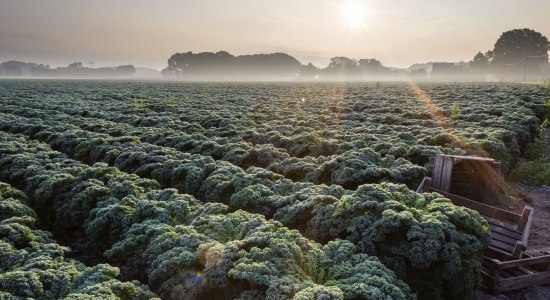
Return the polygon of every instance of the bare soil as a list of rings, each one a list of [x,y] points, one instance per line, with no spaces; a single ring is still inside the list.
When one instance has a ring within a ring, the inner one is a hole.
[[[526,205],[533,207],[534,211],[533,225],[531,229],[527,249],[527,253],[534,255],[542,255],[550,253],[550,186],[543,186],[539,187],[526,184],[513,182],[515,183],[507,183],[508,196],[504,197],[500,204],[501,208],[521,213],[523,209]],[[478,300],[550,300],[550,284],[542,286],[534,286],[496,296],[488,294],[482,291],[478,291],[475,298]],[[547,130],[545,135],[550,145],[550,130]]]

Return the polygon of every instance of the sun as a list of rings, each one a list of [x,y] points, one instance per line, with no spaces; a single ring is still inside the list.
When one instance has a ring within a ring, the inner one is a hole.
[[[367,11],[366,6],[364,2],[359,0],[354,0],[352,1],[347,1],[342,7],[342,18],[348,25],[353,26],[357,26],[364,25],[367,15]]]

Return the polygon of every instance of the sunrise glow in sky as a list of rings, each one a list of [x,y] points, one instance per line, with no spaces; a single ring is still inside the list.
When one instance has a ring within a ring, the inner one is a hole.
[[[236,55],[242,54],[284,52],[296,57],[303,63],[311,62],[324,67],[332,56],[344,56],[355,58],[377,58],[388,66],[405,67],[417,62],[470,60],[477,52],[490,50],[501,33],[511,29],[528,27],[550,37],[550,0],[519,1],[515,0],[417,0],[337,0],[234,0],[230,1],[212,0],[98,0],[92,1],[70,0],[0,0],[0,61],[16,60],[46,63],[56,66],[78,61],[87,62],[94,61],[96,66],[124,64],[161,68],[165,67],[167,58],[175,52],[226,51]]]

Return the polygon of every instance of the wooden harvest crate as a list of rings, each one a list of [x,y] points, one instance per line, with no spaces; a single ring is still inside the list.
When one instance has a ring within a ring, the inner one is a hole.
[[[496,294],[533,285],[550,283],[550,254],[534,257],[524,253],[528,244],[529,235],[534,211],[532,207],[526,206],[521,214],[511,212],[489,205],[436,189],[431,186],[433,180],[429,177],[425,177],[416,192],[436,192],[451,200],[456,205],[463,206],[477,211],[487,220],[491,234],[491,245],[485,250],[482,271],[482,285],[490,292]]]
[[[432,187],[442,191],[473,200],[489,204],[495,204],[500,190],[500,175],[501,163],[493,159],[488,158],[446,155],[442,154],[436,154],[435,161],[432,177]]]
[[[519,257],[507,256],[500,253],[495,253],[491,256],[499,258],[493,258],[486,256],[483,263],[482,274],[482,283],[486,289],[495,294],[498,294],[507,291],[520,289],[529,286],[550,283],[550,254],[534,257],[524,253]]]
[[[444,192],[430,187],[429,190],[440,194],[451,200],[456,205],[466,207],[477,211],[487,220],[491,234],[491,243],[489,247],[490,253],[497,252],[514,257],[519,258],[528,245],[529,234],[532,223],[533,213],[533,208],[529,206],[524,207],[522,214],[519,214],[481,203],[455,195]]]

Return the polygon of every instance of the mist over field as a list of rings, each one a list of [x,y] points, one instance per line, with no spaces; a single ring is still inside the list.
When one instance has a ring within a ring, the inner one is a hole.
[[[0,0],[0,299],[225,300],[549,300],[550,290],[550,7],[549,0],[392,0],[228,0],[104,0],[88,1]]]
[[[38,0],[3,1],[0,11],[0,77],[80,78],[125,78],[154,79],[165,78],[190,81],[487,81],[549,81],[547,36],[550,23],[544,12],[550,11],[550,2],[538,0],[521,3],[513,0],[453,3],[449,1],[424,0],[417,5],[405,0],[387,2],[378,0],[280,1],[273,3],[238,0],[229,2],[199,1],[161,1],[157,6],[143,0],[110,2],[103,0],[88,3],[60,0],[54,6]],[[527,28],[535,32],[520,31]]]

